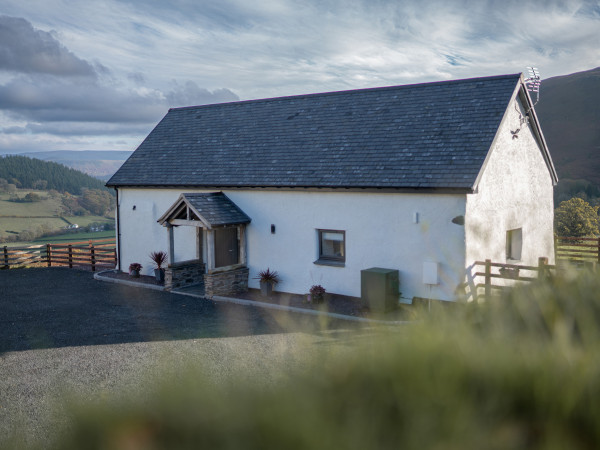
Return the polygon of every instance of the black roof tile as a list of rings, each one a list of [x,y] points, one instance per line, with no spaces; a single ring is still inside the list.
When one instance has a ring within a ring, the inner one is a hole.
[[[328,93],[171,109],[131,156],[108,182],[108,186],[284,187],[365,188],[472,188],[482,166],[519,79],[519,74],[492,77]]]

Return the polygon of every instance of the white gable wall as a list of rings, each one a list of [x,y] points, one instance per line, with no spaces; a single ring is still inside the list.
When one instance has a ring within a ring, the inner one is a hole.
[[[232,190],[223,192],[253,220],[247,229],[247,253],[250,272],[249,287],[258,288],[258,281],[253,279],[259,271],[268,268],[278,271],[282,280],[276,290],[297,293],[307,293],[312,284],[322,284],[328,292],[360,297],[360,270],[372,267],[399,269],[402,298],[411,299],[415,296],[451,300],[464,272],[465,228],[451,223],[452,218],[465,214],[465,195],[284,191],[250,190]],[[163,189],[119,189],[121,224],[121,263],[124,271],[132,261],[144,265],[143,273],[150,274],[153,267],[147,254],[156,250],[168,251],[167,229],[155,222],[176,200],[181,192],[210,192],[206,191]],[[346,267],[333,267],[313,264],[318,257],[318,240],[317,229],[345,230],[346,234]],[[178,227],[175,231],[175,261],[196,258],[196,240],[194,227]],[[439,267],[439,284],[432,286],[423,285],[423,262],[437,262]],[[271,235],[271,224],[275,225],[276,233]],[[418,212],[418,223],[414,223],[414,214]]]
[[[509,106],[483,171],[476,193],[467,195],[466,218],[466,259],[468,268],[476,261],[490,259],[494,262],[528,265],[537,265],[538,257],[548,257],[551,265],[554,261],[553,220],[553,185],[550,173],[538,144],[529,125],[520,125],[514,100]],[[507,259],[507,231],[522,228],[522,253],[519,262]],[[511,131],[519,129],[518,138],[513,139]],[[524,116],[523,106],[518,102],[518,108]]]

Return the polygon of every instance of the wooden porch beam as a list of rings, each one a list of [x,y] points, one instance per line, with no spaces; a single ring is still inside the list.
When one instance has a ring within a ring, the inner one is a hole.
[[[198,227],[205,228],[205,225],[200,221],[189,220],[181,219],[169,219],[168,223],[173,226],[193,226]]]

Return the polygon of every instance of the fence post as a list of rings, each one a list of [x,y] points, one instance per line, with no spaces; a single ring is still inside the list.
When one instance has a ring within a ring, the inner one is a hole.
[[[546,266],[548,265],[548,258],[546,257],[539,257],[538,260],[538,279],[543,280],[545,280],[547,276],[547,270]]]
[[[115,247],[114,252],[114,266],[116,269],[118,261],[117,254],[117,250]]]
[[[69,268],[71,268],[73,267],[72,260],[72,246],[70,243],[68,246],[68,256]]]
[[[489,300],[491,297],[491,260],[486,258],[485,263],[485,291],[484,295],[486,300]]]
[[[6,269],[9,269],[11,267],[9,266],[8,253],[7,246],[4,246],[4,265]]]
[[[93,244],[90,243],[90,250],[91,260],[92,272],[95,272],[95,252]]]
[[[51,267],[51,245],[48,243],[46,247],[47,253],[47,263],[48,267]]]

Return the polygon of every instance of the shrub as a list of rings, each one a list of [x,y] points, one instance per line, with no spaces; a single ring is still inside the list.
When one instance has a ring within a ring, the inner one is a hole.
[[[166,262],[167,258],[167,253],[163,251],[156,251],[150,253],[150,259],[154,262],[157,267],[157,269],[161,269],[163,264]]]
[[[279,284],[280,280],[280,279],[277,271],[271,271],[268,267],[266,270],[260,271],[256,277],[254,277],[254,279],[258,279],[262,283],[269,283],[273,285]]]
[[[247,377],[247,372],[230,361],[227,370],[241,375],[225,381],[221,369],[211,378],[194,369],[184,374],[179,369],[157,383],[146,385],[142,395],[115,398],[94,404],[84,397],[72,410],[72,422],[54,447],[63,449],[92,448],[170,448],[321,449],[337,448],[418,449],[433,448],[456,449],[588,449],[600,447],[600,357],[600,281],[596,275],[570,275],[517,289],[502,298],[482,304],[463,304],[450,308],[440,308],[407,326],[374,330],[371,324],[366,332],[324,341],[321,335],[300,350],[311,353],[314,359],[291,366],[274,357],[273,366],[265,365],[266,358],[252,361],[269,375],[276,366],[281,372],[293,366],[280,381],[261,386],[257,377]]]
[[[131,263],[129,267],[129,271],[132,272],[141,270],[143,266],[139,263],[133,262],[135,263]]]
[[[326,290],[320,285],[312,285],[309,291],[311,297],[311,301],[315,303],[321,303],[324,301],[325,295]]]

